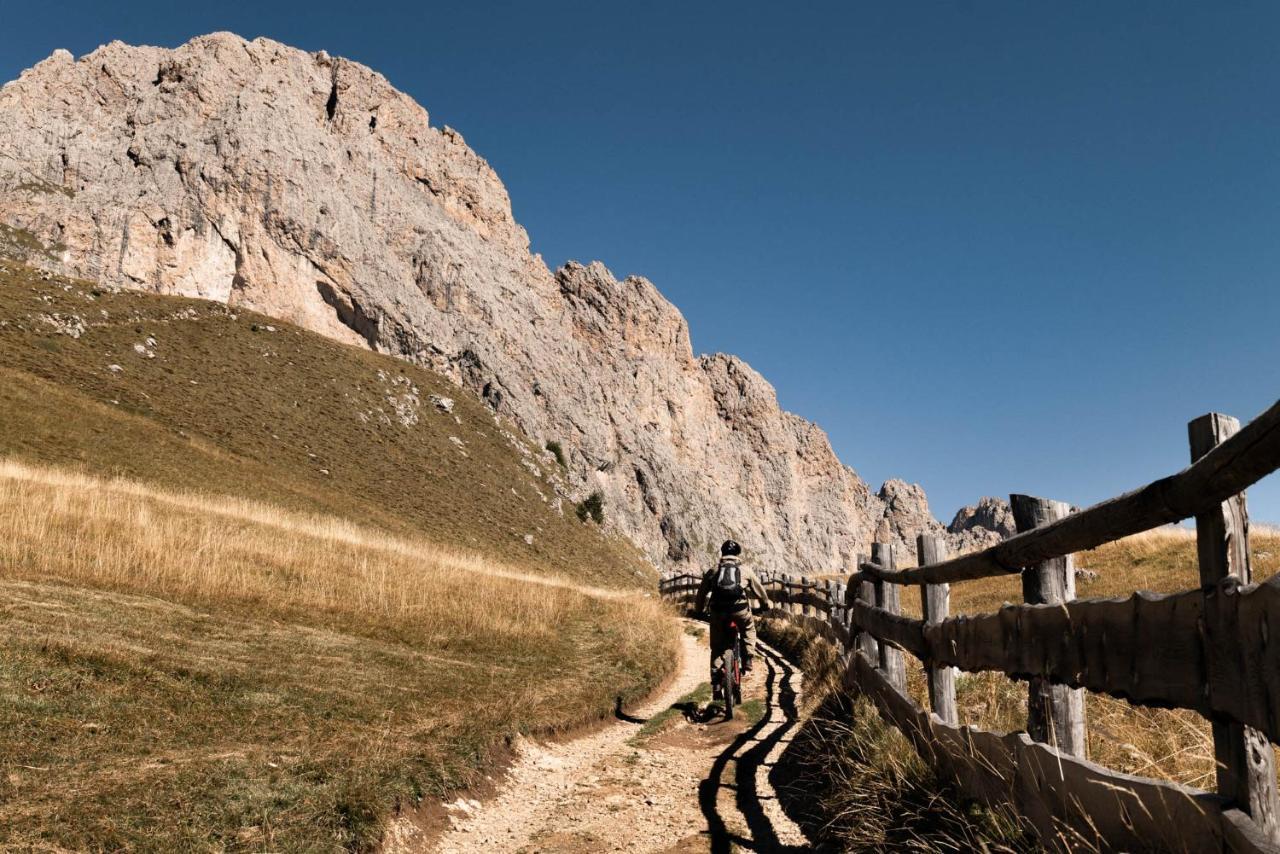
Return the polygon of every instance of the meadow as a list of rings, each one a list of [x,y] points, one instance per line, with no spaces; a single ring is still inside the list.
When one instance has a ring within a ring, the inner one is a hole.
[[[391,538],[340,519],[300,514],[250,500],[174,491],[8,461],[0,464],[0,649],[0,761],[7,772],[0,787],[5,813],[0,839],[4,845],[119,850],[368,850],[377,844],[388,816],[478,781],[504,740],[517,733],[548,734],[606,716],[618,699],[635,700],[663,679],[678,654],[671,621],[651,596],[589,587],[421,541]]]

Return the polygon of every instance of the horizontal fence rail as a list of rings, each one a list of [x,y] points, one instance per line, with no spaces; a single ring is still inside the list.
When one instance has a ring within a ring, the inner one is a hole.
[[[921,535],[916,542],[920,567],[896,570],[896,548],[878,542],[843,582],[776,573],[761,574],[776,614],[824,635],[841,649],[847,684],[868,696],[884,718],[903,732],[921,754],[971,798],[1019,813],[1052,849],[1280,852],[1280,817],[1272,743],[1280,741],[1280,578],[1250,584],[1244,489],[1280,467],[1280,406],[1279,402],[1242,429],[1232,418],[1211,413],[1188,425],[1193,464],[1181,472],[1080,512],[1044,499],[1010,496],[1019,533],[989,549],[947,560],[941,539]],[[1217,794],[1113,771],[1087,760],[1083,690],[1107,694],[1143,706],[1189,709],[1212,721],[1218,772]],[[1169,595],[1138,591],[1126,597],[1076,600],[1071,554],[1189,517],[1196,517],[1201,587]],[[956,723],[955,670],[999,672],[1028,683],[1028,731],[1003,735]],[[1020,573],[1026,602],[979,615],[949,616],[949,582]],[[930,710],[921,709],[905,692],[904,652],[920,659],[926,672]],[[692,604],[703,576],[683,573],[664,577],[659,586],[663,598]],[[906,584],[920,587],[923,620],[901,615],[898,592]]]

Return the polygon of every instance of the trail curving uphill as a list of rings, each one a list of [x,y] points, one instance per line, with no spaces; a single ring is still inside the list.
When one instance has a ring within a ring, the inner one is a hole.
[[[691,704],[678,702],[708,680],[706,640],[685,632],[678,675],[658,699],[587,736],[559,744],[521,743],[518,755],[495,796],[484,803],[462,800],[446,806],[451,828],[430,848],[443,854],[494,854],[498,852],[631,852],[798,852],[812,850],[798,826],[783,812],[768,776],[799,723],[800,674],[772,650],[764,649],[761,664],[745,686],[744,695],[754,719],[700,721]],[[662,727],[644,724],[679,703]],[[388,851],[415,850],[412,845],[396,846],[394,830]]]

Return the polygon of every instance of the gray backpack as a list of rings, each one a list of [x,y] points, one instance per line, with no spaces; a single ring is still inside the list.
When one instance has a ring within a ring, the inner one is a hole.
[[[719,610],[731,610],[746,599],[746,593],[742,580],[742,570],[740,565],[736,563],[720,563],[717,568],[710,598],[712,608]]]

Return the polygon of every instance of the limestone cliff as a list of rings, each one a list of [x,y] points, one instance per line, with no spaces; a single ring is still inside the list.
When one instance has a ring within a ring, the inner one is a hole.
[[[436,369],[469,388],[540,445],[555,440],[565,449],[568,490],[575,499],[597,490],[605,497],[606,523],[632,538],[656,563],[702,561],[725,535],[740,538],[764,566],[809,571],[844,568],[880,528],[909,539],[921,525],[939,531],[919,490],[890,484],[879,497],[837,458],[820,428],[779,408],[773,388],[757,373],[732,355],[694,356],[684,317],[644,278],[617,279],[600,264],[569,264],[553,273],[533,254],[496,173],[452,129],[431,127],[425,110],[371,69],[321,52],[309,54],[269,40],[214,33],[172,50],[112,43],[78,59],[60,50],[0,90],[0,248],[48,268],[118,287],[202,297],[263,311],[353,344],[375,348]]]

